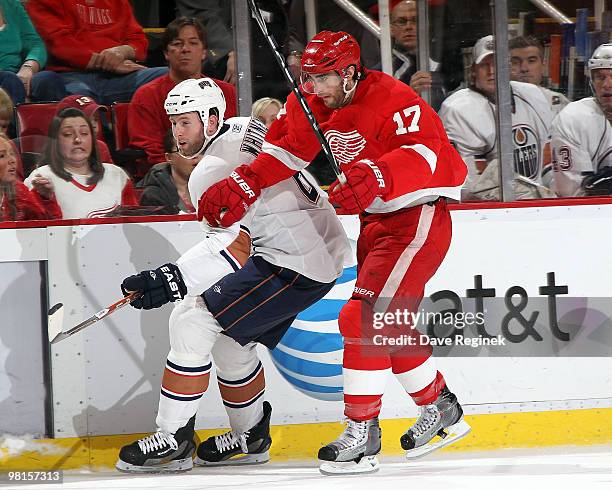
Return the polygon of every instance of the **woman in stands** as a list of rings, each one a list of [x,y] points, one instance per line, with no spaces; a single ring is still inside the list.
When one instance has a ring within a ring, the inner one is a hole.
[[[0,134],[0,221],[47,220],[61,217],[61,212],[55,201],[42,201],[37,193],[32,192],[19,180],[17,172],[18,158],[14,145],[6,136]]]
[[[42,159],[42,166],[34,170],[24,183],[43,198],[56,201],[59,205],[64,219],[74,219],[102,217],[122,205],[138,205],[130,177],[121,168],[109,163],[100,162],[97,150],[94,144],[94,132],[91,121],[82,111],[74,108],[67,108],[60,111],[51,122],[48,133],[48,140]]]

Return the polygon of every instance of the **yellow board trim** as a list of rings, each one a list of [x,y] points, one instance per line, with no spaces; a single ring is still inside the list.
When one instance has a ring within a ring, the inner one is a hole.
[[[599,445],[612,443],[612,409],[584,409],[576,410],[488,414],[466,416],[466,420],[472,427],[472,432],[462,440],[441,451],[482,451],[506,448],[531,448],[535,447]],[[120,447],[130,443],[143,435],[133,434],[128,435],[98,436],[83,438],[49,439],[28,441],[27,447],[33,450],[19,452],[14,443],[0,445],[0,471],[18,470],[97,469],[114,467]],[[270,453],[273,461],[316,459],[318,448],[334,439],[344,429],[340,423],[318,423],[277,426],[271,428],[273,443]],[[414,421],[410,419],[381,420],[383,435],[382,455],[400,455],[399,437]],[[202,440],[225,430],[198,430],[198,436]]]

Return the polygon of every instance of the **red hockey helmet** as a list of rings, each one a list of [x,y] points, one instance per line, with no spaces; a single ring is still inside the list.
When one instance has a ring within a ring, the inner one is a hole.
[[[350,66],[355,65],[357,73],[361,72],[360,53],[360,48],[354,37],[345,32],[322,31],[313,37],[306,47],[302,57],[302,63],[301,68],[303,72],[314,74],[335,71],[341,72]]]

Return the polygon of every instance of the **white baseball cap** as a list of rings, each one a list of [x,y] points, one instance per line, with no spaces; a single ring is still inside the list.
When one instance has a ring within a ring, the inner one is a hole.
[[[472,50],[472,54],[473,64],[478,64],[482,62],[485,57],[489,55],[494,53],[494,39],[492,35],[488,35],[479,39],[475,44]]]

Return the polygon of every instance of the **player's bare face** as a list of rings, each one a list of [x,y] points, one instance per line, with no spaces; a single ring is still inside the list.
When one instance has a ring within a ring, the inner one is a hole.
[[[410,53],[414,53],[417,48],[417,18],[416,3],[413,1],[403,1],[392,10],[391,17],[391,35],[395,42],[401,45]]]
[[[612,114],[612,69],[597,69],[592,72],[592,82],[596,97],[599,103],[607,114]]]
[[[518,48],[511,50],[511,80],[540,85],[542,80],[544,69],[543,61],[540,55],[540,51],[535,45],[523,48]]]
[[[307,93],[314,94],[321,98],[324,104],[328,107],[334,109],[339,107],[343,104],[345,96],[342,86],[343,81],[340,75],[335,71],[328,71],[330,72],[316,74],[302,73],[302,86]]]
[[[183,114],[170,116],[170,120],[172,125],[172,129],[176,142],[178,148],[184,156],[188,156],[195,155],[202,147],[204,143],[204,126],[201,121],[199,115],[195,112],[192,112]]]
[[[82,165],[87,164],[92,151],[93,143],[92,132],[88,123],[83,117],[68,117],[61,122],[58,135],[58,140],[59,154],[63,157],[65,166],[81,167]]]
[[[473,67],[474,73],[474,81],[476,88],[491,98],[495,95],[495,78],[494,55],[490,54],[484,58],[481,62]]]
[[[178,80],[182,80],[197,76],[201,73],[201,67],[202,63],[206,58],[206,50],[196,31],[195,27],[189,25],[183,27],[179,32],[178,37],[168,44],[167,48],[164,55],[169,64],[172,77]]]

